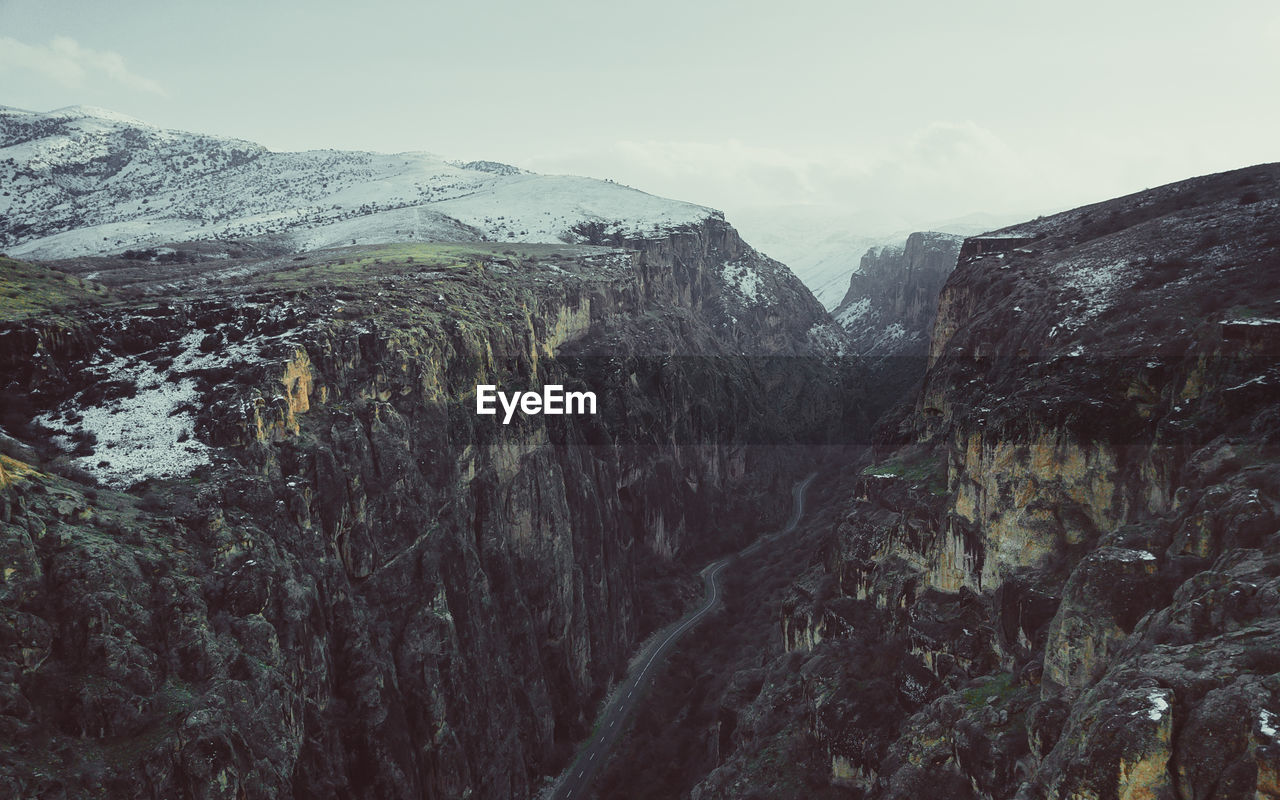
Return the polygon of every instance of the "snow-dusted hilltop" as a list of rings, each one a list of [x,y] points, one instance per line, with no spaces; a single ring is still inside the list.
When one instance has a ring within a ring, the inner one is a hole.
[[[538,175],[494,162],[453,163],[425,153],[382,154],[328,150],[278,154],[252,142],[162,129],[110,111],[78,106],[42,114],[0,106],[0,248],[12,255],[44,259],[107,254],[183,241],[266,236],[287,249],[308,250],[327,246],[409,240],[436,241],[488,240],[555,242],[568,238],[606,240],[616,234],[632,234],[696,223],[720,213],[708,208],[658,197],[614,183],[582,177]]]

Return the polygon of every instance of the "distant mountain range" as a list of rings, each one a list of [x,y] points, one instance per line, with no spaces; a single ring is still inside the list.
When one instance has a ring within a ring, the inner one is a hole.
[[[611,182],[575,176],[544,176],[491,161],[453,162],[425,153],[382,154],[348,151],[274,152],[249,141],[162,129],[104,109],[76,106],[43,114],[0,106],[0,247],[15,256],[49,259],[111,254],[185,241],[257,238],[278,249],[304,251],[328,246],[405,241],[597,241],[696,224],[721,214],[710,208],[662,198]]]

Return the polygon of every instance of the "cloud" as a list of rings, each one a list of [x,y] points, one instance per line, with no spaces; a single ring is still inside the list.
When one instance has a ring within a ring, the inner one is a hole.
[[[668,141],[621,141],[600,150],[532,160],[526,166],[541,172],[564,171],[615,179],[652,192],[721,208],[730,213],[746,207],[824,206],[863,220],[866,224],[890,228],[916,221],[958,216],[976,211],[1009,211],[1042,207],[1046,193],[1064,177],[1028,167],[1028,154],[1020,153],[991,131],[975,123],[966,121],[932,123],[878,150],[794,151],[751,145],[735,139],[719,143]]]
[[[82,89],[88,81],[102,78],[133,90],[165,96],[165,89],[156,81],[129,71],[121,54],[107,50],[96,50],[82,46],[72,38],[60,36],[43,45],[31,45],[9,37],[0,37],[0,72],[17,71],[34,72],[66,88]]]

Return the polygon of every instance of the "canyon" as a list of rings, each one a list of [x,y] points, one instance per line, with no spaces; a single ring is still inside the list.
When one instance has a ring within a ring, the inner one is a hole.
[[[601,797],[1042,798],[1263,798],[1280,796],[1280,538],[1280,167],[1270,164],[1180,182],[964,239],[926,231],[867,253],[832,315],[784,265],[754,250],[718,212],[595,180],[536,175],[492,162],[453,163],[420,154],[272,153],[249,143],[161,130],[93,109],[40,114],[3,110],[0,170],[6,181],[0,295],[0,785],[13,797],[534,797],[550,789],[647,639],[697,606],[700,634],[675,644],[589,790]],[[484,386],[598,395],[598,414],[477,414]],[[803,518],[782,538],[794,484],[818,469]],[[710,563],[723,580],[704,607],[698,570]]]
[[[752,428],[797,430],[826,419],[825,399],[803,392],[806,365],[782,373],[741,353],[772,354],[774,339],[794,340],[825,318],[818,305],[755,309],[779,322],[720,333],[710,327],[743,310],[716,268],[732,259],[791,277],[744,246],[728,226],[713,222],[620,249],[549,248],[504,269],[502,252],[419,249],[411,256],[373,249],[361,270],[341,269],[362,256],[345,249],[260,273],[223,292],[120,300],[118,290],[87,309],[9,320],[2,334],[7,428],[28,442],[63,441],[34,455],[16,442],[5,456],[7,741],[6,779],[17,794],[131,793],[139,785],[155,796],[527,796],[565,760],[634,647],[697,590],[681,561],[740,546],[783,511],[763,502],[799,463],[797,452],[749,445]],[[586,379],[608,388],[612,416],[515,417],[510,425],[474,414],[476,384],[575,385]],[[4,262],[25,291],[61,280],[37,265]],[[700,336],[699,358],[665,365],[659,361]],[[119,442],[102,433],[97,416],[121,420]],[[142,428],[154,449],[143,453],[124,436]],[[713,345],[734,356],[708,374]],[[733,419],[700,410],[734,407]]]

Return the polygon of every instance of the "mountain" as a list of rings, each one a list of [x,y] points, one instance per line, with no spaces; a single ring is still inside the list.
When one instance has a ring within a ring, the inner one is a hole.
[[[273,154],[248,143],[157,130],[107,113],[75,109],[48,115],[5,112],[6,249],[58,258],[58,266],[0,256],[0,731],[0,786],[11,796],[531,798],[565,763],[639,643],[677,617],[698,591],[697,569],[782,523],[789,486],[812,462],[797,442],[869,435],[857,376],[839,371],[843,334],[787,267],[754,251],[718,213],[593,180],[536,176],[489,162],[453,165],[428,157],[338,153]],[[476,413],[481,385],[542,395],[556,387],[595,395],[599,413],[538,414],[523,403],[511,420]]]
[[[846,293],[832,312],[833,318],[852,336],[852,351],[866,357],[903,356],[923,356],[926,352],[941,289],[955,264],[964,237],[936,232],[918,232],[910,235],[903,244],[869,249],[862,257],[858,270],[851,275]]]
[[[1189,180],[1043,218],[966,240],[939,297],[922,387],[881,425],[875,464],[851,467],[837,491],[832,529],[808,575],[795,582],[780,612],[783,657],[727,680],[739,689],[718,719],[738,733],[692,796],[714,798],[826,791],[870,798],[1273,797],[1280,791],[1280,742],[1274,722],[1280,705],[1280,440],[1280,165],[1270,164]]]
[[[542,176],[490,161],[452,162],[424,153],[381,154],[330,150],[280,154],[248,141],[160,129],[109,111],[77,106],[42,114],[0,106],[0,246],[13,256],[46,259],[112,254],[198,240],[251,239],[277,251],[303,251],[333,246],[409,241],[602,242],[697,223],[720,214],[712,209],[662,198],[610,182],[571,176]]]

